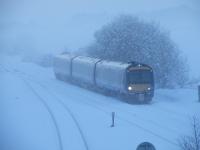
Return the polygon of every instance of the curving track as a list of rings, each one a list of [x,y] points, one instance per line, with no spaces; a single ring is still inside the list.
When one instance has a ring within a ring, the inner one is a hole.
[[[38,99],[42,104],[48,112],[48,113],[50,116],[54,125],[56,131],[58,142],[58,148],[59,150],[63,150],[65,149],[63,145],[62,135],[60,129],[59,130],[59,125],[55,116],[54,113],[53,109],[50,106],[47,101],[40,93],[32,84],[33,80],[26,78],[21,74],[22,72],[16,69],[12,69],[12,71],[9,67],[9,69],[4,66],[0,64],[1,70],[3,70],[14,75],[14,74],[18,76],[27,86]],[[55,100],[62,105],[62,106],[70,116],[74,122],[75,125],[82,139],[85,149],[85,150],[89,150],[88,144],[80,125],[77,119],[69,107],[61,100],[53,94],[51,93],[46,89],[49,89],[45,87],[40,84],[39,84],[42,88],[43,86],[43,90],[46,90],[54,99]]]
[[[150,124],[155,127],[160,128],[168,132],[180,134],[179,132],[166,126],[161,125],[158,123],[154,121],[143,118],[143,116],[138,115],[140,114],[133,113],[122,108],[118,106],[114,106],[110,103],[109,102],[103,103],[99,101],[95,100],[89,96],[83,94],[79,94],[75,96],[70,94],[70,96],[73,100],[77,98],[75,97],[81,97],[84,99],[83,101],[79,101],[79,99],[77,102],[94,108],[110,116],[110,111],[108,110],[114,109],[120,111],[120,114],[117,115],[117,119],[118,119],[127,123],[131,125],[152,135],[168,143],[178,147],[178,144],[170,139],[167,138],[159,134],[157,134],[157,132],[145,127],[141,124],[139,124],[133,121],[129,118],[133,117],[145,124],[145,123]],[[54,91],[56,90],[49,89],[51,88],[47,86],[48,84],[43,81],[36,79],[35,80],[33,76],[27,74],[27,73],[16,70],[13,72],[16,72],[30,82],[33,82],[37,84],[43,88],[43,89],[48,91],[48,93],[54,97],[58,102],[62,104],[65,108],[71,115],[78,128],[84,142],[86,149],[88,149],[88,146],[83,133],[77,121],[71,111],[67,106],[63,99],[58,96],[59,94]],[[162,111],[166,111],[164,108]],[[86,98],[87,100],[86,102],[85,100]],[[69,97],[69,92],[68,95]]]
[[[41,78],[44,77],[36,74],[41,72],[35,72],[35,76],[32,72],[25,71],[19,67],[12,67],[5,65],[5,69],[18,76],[27,82],[37,93],[41,97],[46,100],[46,97],[42,95],[41,91],[45,91],[47,96],[52,97],[52,101],[60,104],[68,115],[70,115],[82,140],[82,142],[84,145],[84,149],[89,149],[88,144],[90,140],[90,149],[97,149],[92,142],[97,142],[91,138],[98,139],[98,136],[91,134],[92,131],[88,130],[87,123],[83,122],[83,118],[88,119],[89,116],[84,116],[81,114],[85,110],[77,111],[80,107],[83,109],[90,109],[91,112],[93,109],[96,114],[98,111],[101,116],[106,116],[104,121],[108,118],[110,119],[111,112],[114,111],[116,112],[116,122],[120,123],[119,128],[123,123],[128,125],[127,127],[131,129],[130,132],[133,129],[142,133],[145,133],[144,136],[149,135],[154,139],[158,139],[159,143],[168,143],[166,144],[160,144],[171,146],[173,150],[178,148],[177,137],[182,134],[183,134],[183,130],[179,130],[181,126],[185,127],[188,122],[190,115],[185,111],[176,110],[175,105],[171,103],[160,103],[159,99],[167,101],[174,101],[168,96],[156,94],[158,95],[150,105],[130,105],[123,102],[118,101],[115,99],[98,94],[80,88],[57,80],[52,76],[48,76],[48,78]],[[99,128],[102,128],[102,122]],[[130,136],[135,138],[137,136]],[[102,134],[103,136],[108,134]],[[170,104],[166,106],[165,104]],[[115,131],[118,127],[118,126],[116,127]],[[167,121],[171,123],[167,123]],[[121,129],[124,130],[125,128]]]

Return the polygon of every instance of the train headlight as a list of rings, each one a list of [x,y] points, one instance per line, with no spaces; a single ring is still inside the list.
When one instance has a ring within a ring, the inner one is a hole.
[[[132,89],[132,87],[130,86],[128,86],[128,90],[131,91]]]
[[[150,86],[149,88],[146,89],[151,90]]]

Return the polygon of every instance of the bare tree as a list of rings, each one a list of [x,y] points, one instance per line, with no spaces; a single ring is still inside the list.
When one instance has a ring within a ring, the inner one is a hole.
[[[180,143],[180,146],[182,150],[200,150],[200,120],[199,120],[195,117],[193,117],[192,126],[192,135],[190,136],[186,136],[182,137],[179,143]]]

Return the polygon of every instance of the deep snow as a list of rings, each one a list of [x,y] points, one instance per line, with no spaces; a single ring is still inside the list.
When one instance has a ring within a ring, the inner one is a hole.
[[[157,149],[168,150],[178,150],[178,140],[181,135],[191,134],[190,128],[191,118],[195,115],[200,117],[200,103],[197,102],[197,89],[175,89],[171,90],[163,89],[156,90],[154,99],[151,104],[145,105],[130,105],[111,97],[104,96],[73,85],[56,80],[53,73],[52,68],[43,68],[31,63],[23,63],[19,57],[2,57],[0,64],[0,79],[1,119],[4,122],[1,125],[1,142],[6,150],[42,150],[46,149],[51,150],[60,149],[81,150],[85,149],[96,150],[119,150],[123,149],[130,150],[136,149],[137,145],[144,141],[149,141],[153,143]],[[111,112],[116,112],[116,123],[114,128],[110,128],[111,122]],[[45,101],[50,109],[55,119],[54,123],[52,118],[45,106],[41,101],[41,99]],[[59,148],[59,135],[61,144]],[[56,131],[55,121],[58,128]]]

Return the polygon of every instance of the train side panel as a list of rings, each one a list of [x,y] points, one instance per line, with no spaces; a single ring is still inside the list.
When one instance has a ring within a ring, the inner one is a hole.
[[[96,71],[96,85],[102,88],[104,88],[115,91],[124,91],[124,85],[125,73],[126,69],[128,66],[129,65],[120,63],[116,62],[102,61],[98,63],[97,62]]]
[[[68,77],[70,77],[71,73],[71,59],[75,56],[69,55],[58,55],[60,56],[55,56],[54,61],[54,71],[56,75],[60,75],[67,78]]]
[[[73,79],[78,81],[81,82],[90,84],[94,84],[94,75],[95,67],[95,63],[99,61],[99,59],[98,59],[87,57],[80,56],[73,59],[72,64],[72,75]]]

